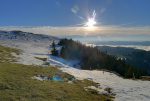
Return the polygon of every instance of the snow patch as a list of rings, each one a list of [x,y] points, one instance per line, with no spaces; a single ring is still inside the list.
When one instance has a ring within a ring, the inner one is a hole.
[[[70,74],[74,76],[78,79],[81,80],[89,78],[92,78],[93,81],[99,83],[100,83],[101,86],[103,90],[109,87],[113,89],[113,93],[118,94],[115,96],[115,100],[118,101],[149,101],[150,99],[150,81],[133,80],[128,79],[124,79],[112,73],[100,71],[95,70],[91,71],[87,70],[82,70],[74,68],[60,68],[62,71]]]

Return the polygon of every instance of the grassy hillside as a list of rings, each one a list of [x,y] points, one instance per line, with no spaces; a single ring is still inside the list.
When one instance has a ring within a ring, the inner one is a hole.
[[[13,48],[3,47],[5,46],[0,46],[0,63],[5,62],[15,62],[16,61],[16,57],[11,54],[14,54],[19,55],[21,51]]]
[[[95,85],[95,83],[86,80],[82,81],[76,81],[75,83],[71,84],[66,82],[46,81],[40,81],[32,79],[31,77],[35,76],[37,74],[50,75],[52,76],[57,73],[56,72],[60,71],[56,68],[52,67],[43,68],[45,67],[35,66],[28,66],[20,64],[10,63],[13,59],[14,62],[15,58],[10,54],[13,52],[14,52],[18,54],[20,52],[15,49],[8,48],[0,46],[0,93],[0,101],[110,101],[111,98],[108,96],[104,95],[100,95],[93,93],[85,91],[84,88],[85,87],[93,85]],[[69,75],[64,73],[63,75],[64,77],[68,77],[72,75]]]

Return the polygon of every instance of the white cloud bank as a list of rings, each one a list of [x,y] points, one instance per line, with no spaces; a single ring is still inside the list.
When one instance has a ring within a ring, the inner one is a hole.
[[[84,27],[76,26],[78,27],[58,27],[44,26],[34,27],[30,27],[18,26],[20,27],[14,26],[6,26],[4,27],[0,27],[0,30],[4,30],[8,31],[15,30],[19,30],[23,31],[30,32],[38,34],[44,34],[57,36],[62,35],[90,35],[94,36],[92,35],[107,36],[121,36],[128,35],[126,36],[135,35],[150,35],[150,26],[134,27],[129,27],[113,26],[100,26],[96,27],[92,30],[88,30],[88,28]]]

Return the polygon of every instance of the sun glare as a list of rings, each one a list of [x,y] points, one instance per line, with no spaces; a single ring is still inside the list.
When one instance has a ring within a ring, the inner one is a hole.
[[[95,19],[91,18],[89,18],[87,23],[86,24],[87,27],[94,27],[94,26],[96,23]]]
[[[94,10],[92,17],[90,18],[88,18],[88,20],[85,24],[85,26],[86,30],[91,31],[93,31],[95,28],[96,23],[95,18],[96,14]]]

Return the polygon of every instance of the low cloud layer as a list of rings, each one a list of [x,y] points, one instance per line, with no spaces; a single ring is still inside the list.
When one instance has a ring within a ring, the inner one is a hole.
[[[84,27],[53,27],[49,26],[33,27],[25,27],[21,26],[23,27],[11,26],[12,27],[8,26],[10,27],[0,27],[0,30],[5,30],[9,31],[14,30],[19,30],[28,32],[32,32],[38,34],[44,34],[57,36],[62,35],[89,35],[90,37],[90,35],[94,36],[92,35],[107,36],[116,36],[133,35],[150,35],[150,26],[134,27],[129,27],[113,26],[103,26],[95,27],[94,30],[88,30],[88,28]]]

